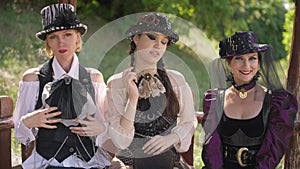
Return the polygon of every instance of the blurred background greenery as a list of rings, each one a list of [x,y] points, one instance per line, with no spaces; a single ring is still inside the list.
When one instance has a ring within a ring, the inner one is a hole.
[[[273,45],[276,55],[276,59],[283,67],[285,71],[287,70],[291,41],[293,23],[294,5],[291,0],[270,0],[266,1],[252,0],[224,0],[220,1],[204,0],[140,0],[77,0],[77,12],[82,22],[88,24],[89,30],[83,40],[87,40],[93,33],[107,23],[123,16],[140,12],[154,11],[172,14],[187,20],[197,26],[206,36],[212,43],[217,53],[217,42],[227,36],[232,34],[237,31],[248,30],[254,31],[258,35],[260,43],[267,43]],[[39,11],[45,6],[59,1],[55,0],[2,0],[0,4],[0,95],[6,95],[11,96],[15,102],[17,97],[18,84],[22,77],[23,72],[29,68],[35,67],[44,62],[47,58],[39,54],[43,42],[39,40],[35,37],[35,33],[42,29]],[[168,49],[173,53],[180,57],[189,67],[196,78],[199,90],[201,100],[203,93],[211,86],[207,72],[198,56],[186,46],[176,45]],[[115,68],[123,59],[124,53],[129,50],[129,45],[127,41],[122,41],[108,52],[105,57],[110,58],[103,61],[99,67],[104,76],[105,80],[114,72]],[[201,142],[197,140],[199,133],[195,132],[195,167],[200,169],[202,165],[201,158]],[[13,138],[12,145],[14,152],[20,154],[19,145]],[[199,107],[198,111],[201,111],[201,102]]]

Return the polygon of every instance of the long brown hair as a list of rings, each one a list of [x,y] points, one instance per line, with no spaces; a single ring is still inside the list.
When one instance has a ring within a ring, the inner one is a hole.
[[[158,62],[157,65],[157,71],[159,76],[160,76],[162,83],[166,89],[166,96],[167,100],[166,107],[166,114],[171,117],[177,117],[180,109],[179,103],[176,95],[172,87],[171,81],[170,80],[166,72],[164,62],[162,57]],[[135,61],[134,57],[134,53],[136,49],[136,45],[133,40],[132,42],[131,40],[130,48],[131,46],[129,53],[131,57],[131,66],[134,66],[134,61]]]

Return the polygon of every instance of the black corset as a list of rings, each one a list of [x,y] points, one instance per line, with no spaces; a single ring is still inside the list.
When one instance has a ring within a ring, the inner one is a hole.
[[[242,120],[232,119],[223,114],[220,123],[218,127],[218,130],[222,139],[222,143],[233,146],[252,146],[259,145],[262,143],[266,129],[267,125],[267,122],[270,110],[270,105],[271,95],[267,93],[266,94],[262,108],[258,116],[248,120]]]
[[[157,135],[165,135],[169,134],[172,128],[176,125],[176,121],[177,117],[171,117],[167,115],[165,111],[166,103],[166,98],[164,94],[163,95],[156,97],[150,97],[146,99],[140,99],[139,102],[140,107],[144,107],[142,109],[138,108],[136,113],[134,127],[135,125],[135,137],[151,136],[150,137]]]
[[[218,129],[221,134],[221,137],[223,141],[223,143],[234,146],[250,146],[257,145],[261,144],[264,136],[264,128],[262,116],[262,112],[260,112],[255,118],[244,120],[240,120],[229,118],[224,113],[219,125],[219,129]]]
[[[158,155],[154,156],[145,153],[142,149],[145,143],[149,141],[153,136],[158,135],[166,135],[170,134],[171,130],[176,126],[177,117],[171,117],[165,114],[165,110],[166,100],[165,93],[160,96],[156,97],[150,97],[146,99],[139,99],[139,107],[136,113],[134,127],[135,125],[135,134],[132,142],[129,147],[123,150],[118,150],[117,157],[123,161],[126,165],[132,165],[134,169],[140,168],[157,168],[156,165],[163,166],[166,168],[163,164],[168,164],[169,166],[173,166],[175,157],[177,158],[178,154],[173,146],[167,149],[162,153]],[[157,161],[154,159],[161,159],[164,161]],[[143,164],[144,167],[140,167],[140,163]]]

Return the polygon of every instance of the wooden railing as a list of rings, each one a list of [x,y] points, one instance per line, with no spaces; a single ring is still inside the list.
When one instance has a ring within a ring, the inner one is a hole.
[[[11,98],[7,96],[0,96],[0,162],[1,168],[5,169],[9,169],[12,168],[11,153],[11,130],[13,127],[12,115],[13,109],[13,102]]]

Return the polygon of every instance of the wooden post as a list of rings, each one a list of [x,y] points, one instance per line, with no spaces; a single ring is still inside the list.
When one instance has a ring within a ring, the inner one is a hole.
[[[6,169],[11,169],[12,167],[11,154],[11,129],[13,126],[12,116],[13,108],[13,102],[11,98],[7,96],[0,96],[0,162],[1,168]]]
[[[294,0],[295,2],[295,7],[294,22],[292,40],[291,48],[290,53],[290,58],[288,71],[287,84],[287,89],[291,92],[297,96],[298,103],[298,107],[300,107],[299,105],[300,95],[300,76],[299,78],[300,66],[299,60],[300,54],[300,47],[299,49],[300,43],[300,0]],[[288,152],[286,153],[285,160],[284,168],[287,169],[293,169],[300,168],[300,142],[299,133],[300,129],[299,116],[299,110],[296,116],[294,132],[292,139],[290,143]]]

